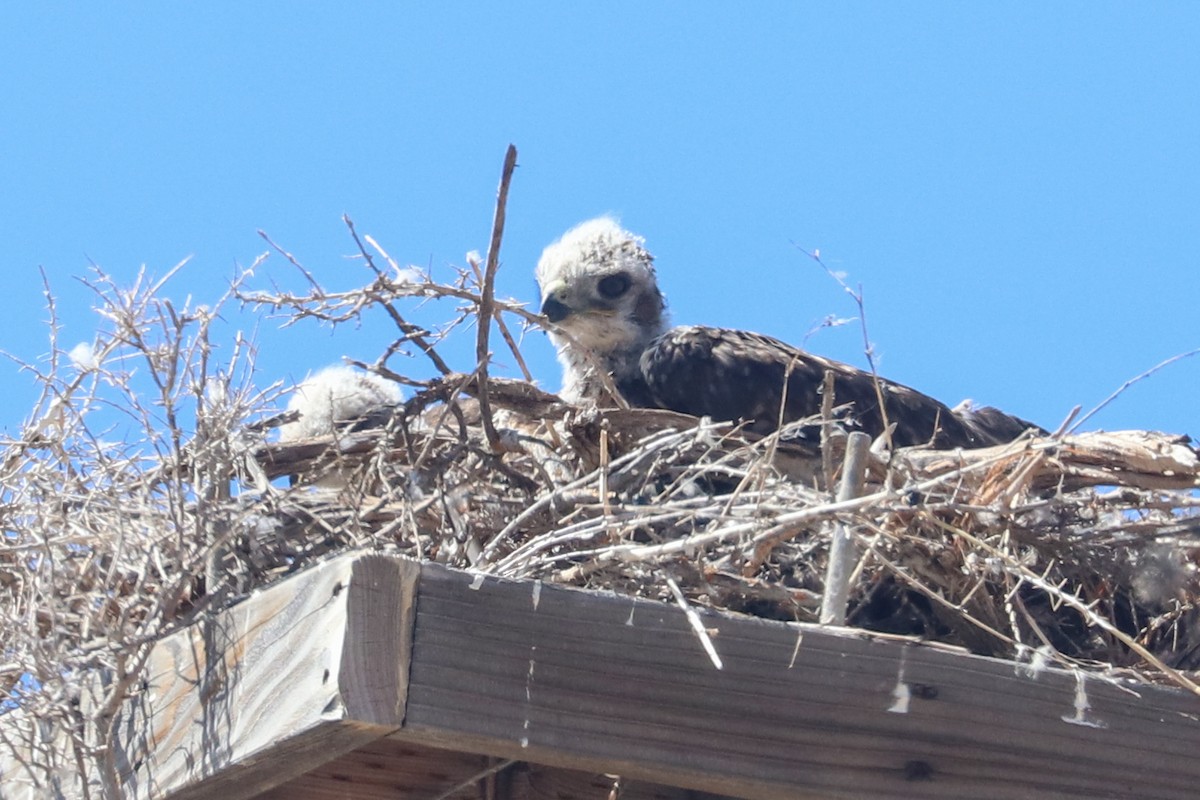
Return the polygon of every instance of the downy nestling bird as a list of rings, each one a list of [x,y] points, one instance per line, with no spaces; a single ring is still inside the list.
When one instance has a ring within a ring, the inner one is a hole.
[[[821,413],[821,389],[827,370],[834,374],[834,394],[842,427],[879,437],[886,427],[878,405],[882,393],[893,446],[931,445],[937,448],[975,448],[1010,442],[1031,429],[1042,432],[1037,426],[989,407],[975,408],[966,402],[955,409],[899,383],[875,378],[871,373],[806,352],[771,337],[748,331],[701,326],[669,327],[663,294],[658,287],[653,259],[642,238],[622,228],[613,218],[601,217],[577,225],[544,250],[536,269],[543,315],[568,335],[550,332],[564,370],[562,396],[569,401],[603,401],[607,394],[596,368],[604,369],[630,406],[667,409],[720,420],[743,421],[752,432],[774,432],[781,417],[785,424]]]

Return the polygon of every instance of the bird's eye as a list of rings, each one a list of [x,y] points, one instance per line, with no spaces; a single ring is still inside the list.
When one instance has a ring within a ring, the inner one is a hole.
[[[598,283],[597,287],[600,295],[608,299],[614,299],[624,294],[628,289],[631,283],[629,274],[622,272],[603,277]]]

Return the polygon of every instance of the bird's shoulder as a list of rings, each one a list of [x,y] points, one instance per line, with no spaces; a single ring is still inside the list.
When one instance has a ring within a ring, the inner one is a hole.
[[[887,411],[886,419],[896,426],[897,443],[904,445],[926,442],[940,429],[955,442],[973,439],[950,409],[926,395],[847,364],[818,356],[764,334],[749,331],[701,326],[680,326],[663,333],[643,354],[641,365],[646,384],[657,405],[699,416],[752,421],[751,429],[766,433],[775,428],[778,420],[795,421],[821,413],[825,375],[833,374],[833,402],[845,410],[839,415],[846,427],[878,436],[886,426],[879,409],[881,400]]]
[[[773,337],[749,331],[690,325],[672,328],[655,339],[642,355],[640,366],[648,390],[658,406],[696,415],[724,419],[757,420],[765,428],[773,424],[779,414],[779,403],[785,386],[806,385],[805,395],[814,394],[825,369],[825,362]]]

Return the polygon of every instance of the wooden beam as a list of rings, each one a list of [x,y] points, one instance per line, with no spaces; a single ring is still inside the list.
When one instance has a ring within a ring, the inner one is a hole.
[[[724,668],[716,670],[680,608],[659,602],[481,576],[384,556],[343,556],[301,573],[156,645],[146,690],[123,707],[117,753],[129,798],[246,798],[276,787],[381,737],[398,745],[447,749],[747,798],[1054,797],[1192,798],[1200,781],[1200,699],[1183,691],[972,656],[948,648],[878,637],[854,631],[700,612]],[[15,782],[21,773],[0,757],[5,798],[41,797],[43,793]]]
[[[127,792],[131,798],[173,797],[236,800],[253,796],[378,737],[397,726],[402,713],[418,566],[406,560],[368,557],[334,559],[263,591],[245,602],[164,640],[153,652],[146,695],[127,704],[121,743]]]
[[[670,605],[607,594],[472,576],[427,565],[422,569],[406,720],[394,737],[576,769],[611,772],[666,784],[751,798],[843,797],[847,798],[1074,797],[1193,798],[1199,785],[1200,699],[1180,691],[1025,666],[925,645],[883,640],[851,631],[715,614],[703,615],[725,668],[716,671],[680,610]]]
[[[396,729],[402,716],[418,568],[413,561],[369,556],[336,558],[256,594],[235,607],[207,618],[157,643],[149,660],[145,691],[123,704],[115,750],[127,798],[208,798],[230,800],[252,797]],[[5,798],[48,796],[19,763],[29,757],[28,750],[0,756]],[[67,790],[69,796],[80,796],[79,786]]]

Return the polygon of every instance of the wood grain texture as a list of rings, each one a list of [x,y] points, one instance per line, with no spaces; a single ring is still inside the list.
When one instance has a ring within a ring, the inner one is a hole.
[[[310,767],[311,756],[329,751],[338,754],[368,741],[359,731],[345,725],[337,678],[342,652],[348,590],[355,562],[338,558],[260,593],[161,642],[152,654],[147,692],[127,705],[120,744],[130,797],[163,797],[191,788],[179,796],[235,798],[248,797]],[[270,763],[264,764],[261,757],[270,753]]]
[[[339,670],[340,693],[349,720],[392,728],[402,724],[410,661],[420,564],[406,559],[370,555],[353,560],[346,610],[346,631]]]
[[[711,796],[672,792],[670,787],[740,798],[1192,798],[1200,781],[1200,699],[1181,691],[1028,666],[839,629],[701,613],[725,668],[717,671],[679,608],[654,601],[485,577],[384,556],[343,556],[288,580],[159,643],[152,656],[149,686],[122,709],[119,748],[129,798],[248,798],[280,786],[270,797],[307,787],[313,796],[424,798],[428,789],[454,787],[489,757],[524,761],[594,776],[550,773],[549,795],[586,796],[598,773],[618,773],[655,796]],[[6,769],[3,798],[42,796],[10,785]],[[522,795],[511,787],[510,798],[538,795],[531,779]]]
[[[472,781],[473,777],[497,765],[497,760],[473,754],[425,747],[385,737],[325,764],[305,775],[260,795],[257,800],[429,800],[445,796],[443,800],[477,800],[493,796],[498,800],[605,800],[614,786],[614,777],[521,763],[512,764],[487,779]],[[726,796],[701,793],[685,789],[623,779],[620,783],[620,800],[729,800]]]
[[[258,800],[394,800],[401,798],[431,800],[480,772],[488,762],[488,758],[476,754],[434,749],[389,740],[384,737],[318,767],[305,775],[258,796]],[[445,800],[478,800],[478,788],[474,785],[453,794]]]
[[[126,705],[120,747],[129,797],[215,798],[229,800],[254,796],[379,737],[398,726],[402,716],[418,566],[402,559],[367,556],[335,559],[273,587],[158,644],[152,657],[147,692]]]
[[[1200,738],[1200,701],[1191,695],[1157,687],[1122,685],[953,652],[940,648],[872,639],[849,632],[712,614],[704,616],[726,669],[715,670],[678,609],[660,603],[465,575],[426,564],[422,571],[406,722],[398,736],[570,768],[607,772],[741,797],[782,798],[813,797],[1106,797],[1191,798],[1200,784],[1200,764],[1192,755]]]

